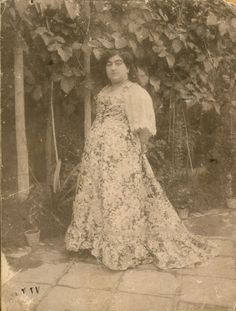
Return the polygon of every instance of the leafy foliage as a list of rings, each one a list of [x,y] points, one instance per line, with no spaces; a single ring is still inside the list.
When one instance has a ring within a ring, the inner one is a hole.
[[[31,5],[26,1],[17,1],[15,8],[9,1],[8,8],[10,24],[14,25],[15,31],[19,25],[27,46],[40,48],[39,56],[44,62],[51,61],[52,65],[50,71],[54,81],[60,82],[62,90],[67,94],[76,86],[76,81],[81,82],[80,78],[84,76],[81,54],[85,47],[84,43],[89,35],[89,44],[95,58],[99,59],[105,49],[128,49],[132,51],[137,61],[145,59],[146,63],[150,68],[151,79],[156,90],[160,92],[165,103],[169,100],[170,89],[174,97],[184,101],[188,107],[200,103],[204,111],[214,108],[217,113],[221,112],[222,101],[218,100],[220,92],[217,77],[223,77],[225,90],[229,90],[235,70],[235,64],[234,60],[236,36],[236,23],[235,12],[222,1],[218,0],[208,3],[204,1],[189,1],[173,0],[169,2],[165,1],[128,1],[122,2],[105,0],[101,1],[90,1],[90,15],[87,16],[86,6],[83,2],[79,4],[76,0],[48,0],[46,1],[38,1]]]
[[[72,0],[39,0],[31,5],[25,1],[6,2],[4,31],[9,35],[17,35],[21,37],[23,47],[27,53],[25,71],[25,89],[28,95],[40,105],[44,105],[51,79],[56,83],[61,90],[58,102],[62,102],[68,115],[74,115],[78,99],[82,104],[83,89],[87,87],[96,92],[96,87],[101,84],[101,77],[97,73],[99,69],[99,61],[104,51],[115,48],[129,50],[134,56],[137,64],[145,63],[150,76],[149,82],[152,88],[154,95],[158,95],[161,104],[156,111],[158,123],[158,134],[150,148],[150,156],[153,165],[167,183],[171,180],[172,171],[204,165],[210,170],[209,158],[219,159],[220,147],[216,139],[220,127],[227,129],[231,111],[235,105],[236,33],[235,7],[227,4],[222,0],[207,1],[157,0],[129,0],[125,1],[111,0],[86,0],[82,1]],[[92,78],[86,85],[83,56],[88,50],[92,52],[91,62]],[[215,122],[211,129],[211,122],[204,127],[204,120],[209,117]],[[225,144],[232,145],[232,141],[222,134]],[[227,156],[222,158],[224,167]]]

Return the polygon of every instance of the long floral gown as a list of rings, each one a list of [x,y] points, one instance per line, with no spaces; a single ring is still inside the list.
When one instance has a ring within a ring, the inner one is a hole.
[[[151,97],[142,87],[135,83],[127,81],[116,94],[109,95],[107,86],[98,94],[96,102],[97,114],[86,141],[78,177],[78,189],[73,205],[73,211],[72,220],[65,237],[66,248],[71,251],[77,251],[81,249],[89,249],[99,262],[114,270],[124,270],[130,267],[134,267],[140,264],[151,263],[162,269],[179,268],[205,262],[212,257],[217,254],[216,247],[208,241],[202,237],[191,234],[187,229],[178,216],[155,177],[146,157],[142,152],[141,145],[137,130],[150,135],[154,135],[156,131],[154,114]]]

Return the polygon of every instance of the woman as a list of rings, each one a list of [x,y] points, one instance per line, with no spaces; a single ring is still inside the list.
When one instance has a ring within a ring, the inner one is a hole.
[[[67,249],[71,251],[77,251],[81,249],[89,249],[94,256],[103,264],[113,270],[122,270],[142,264],[152,262],[160,269],[179,268],[207,261],[215,254],[215,248],[202,238],[190,234],[179,218],[153,174],[152,170],[144,153],[146,143],[151,135],[155,135],[156,131],[155,117],[151,98],[147,92],[139,85],[130,81],[128,77],[130,72],[131,60],[128,53],[113,51],[105,59],[107,79],[111,82],[98,93],[96,101],[97,115],[94,121],[89,135],[86,141],[78,178],[78,188],[73,207],[72,221],[67,231],[65,240]]]

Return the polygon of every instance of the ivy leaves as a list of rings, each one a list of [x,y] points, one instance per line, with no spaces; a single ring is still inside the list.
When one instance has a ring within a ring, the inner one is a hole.
[[[66,94],[70,93],[70,91],[74,88],[75,84],[75,79],[72,77],[62,77],[60,84],[61,88]]]
[[[158,79],[154,76],[151,76],[150,79],[150,84],[153,86],[155,91],[158,92],[160,89],[160,80],[156,80]]]
[[[183,44],[180,39],[177,38],[173,40],[172,43],[172,47],[175,54],[177,54],[182,50],[183,46]]]
[[[206,22],[207,26],[214,26],[218,24],[218,20],[216,16],[215,17],[214,13],[210,12],[211,13],[207,16],[207,20]]]
[[[162,1],[150,1],[151,9],[145,4],[127,2],[125,10],[120,7],[120,17],[112,16],[112,10],[104,12],[99,12],[100,27],[107,30],[103,33],[104,37],[95,38],[100,42],[97,46],[93,47],[95,57],[99,59],[103,50],[114,48],[119,49],[126,48],[130,49],[138,60],[144,58],[154,73],[150,81],[156,92],[166,93],[165,98],[168,98],[173,84],[171,81],[181,81],[180,87],[174,91],[176,98],[182,99],[187,102],[201,104],[204,110],[214,108],[217,113],[220,113],[220,106],[217,101],[216,86],[213,80],[218,70],[222,67],[224,62],[231,61],[229,56],[228,58],[221,57],[233,49],[232,44],[235,39],[235,19],[232,14],[227,16],[224,11],[224,5],[221,3],[221,9],[216,8],[213,4],[209,4],[204,2],[184,3],[181,1],[175,1],[173,8],[171,2],[169,5]],[[120,24],[119,29],[112,27],[113,22]],[[160,66],[167,73],[165,74],[160,73]],[[187,85],[191,85],[191,89],[187,88]],[[162,80],[160,85],[160,75]],[[181,10],[181,16],[178,14]]]
[[[37,27],[33,34],[33,38],[34,38],[38,35],[41,37],[44,42],[45,46],[46,46],[48,51],[51,52],[56,51],[60,57],[63,62],[67,62],[72,56],[72,54],[73,48],[77,49],[82,46],[77,42],[73,42],[73,44],[72,45],[68,45],[65,40],[62,36],[58,36],[53,33],[52,32],[47,30],[46,27]]]
[[[128,43],[128,41],[123,37],[122,36],[119,32],[114,32],[112,35],[113,39],[114,37],[115,43],[115,48],[117,49],[121,49],[126,47]]]
[[[80,15],[80,7],[77,1],[73,0],[66,0],[64,1],[69,17],[72,19],[74,19]]]
[[[101,47],[105,49],[122,49],[128,46],[128,42],[126,38],[122,36],[122,34],[118,32],[114,32],[109,36],[109,40],[103,37],[100,37],[96,39],[98,40],[93,40],[93,43],[90,44],[91,47],[95,47],[95,55],[95,57],[97,53],[97,58],[100,58],[99,51],[96,47]]]
[[[41,27],[36,29],[35,34],[39,35],[42,38],[49,53],[52,53],[52,64],[55,64],[55,68],[52,72],[52,79],[56,82],[60,82],[60,86],[64,93],[69,94],[75,86],[76,82],[76,78],[82,74],[76,69],[73,70],[68,64],[69,60],[73,57],[73,50],[80,50],[83,45],[76,41],[69,45],[64,38],[60,36],[56,36],[45,28]],[[55,59],[54,52],[56,52],[60,58],[61,64]],[[35,95],[32,97],[35,98],[39,96]]]
[[[152,70],[152,77],[150,81],[155,91],[163,94],[164,98],[168,98],[173,82],[180,82],[181,87],[174,89],[176,97],[181,99],[192,98],[191,102],[201,103],[204,109],[215,106],[215,111],[219,112],[217,89],[214,78],[224,68],[230,68],[235,52],[234,45],[236,41],[236,19],[234,15],[229,13],[223,3],[217,0],[213,3],[208,3],[204,1],[184,2],[177,0],[168,3],[164,1],[129,1],[123,2],[107,0],[93,1],[91,7],[93,11],[89,24],[84,5],[75,0],[51,0],[39,1],[37,3],[46,19],[46,6],[54,9],[49,22],[43,23],[39,21],[35,24],[31,19],[31,24],[35,25],[32,38],[40,37],[46,49],[40,54],[46,53],[45,60],[50,58],[55,65],[50,67],[53,80],[59,83],[64,93],[69,94],[77,84],[78,80],[81,85],[84,72],[79,58],[84,54],[83,43],[87,36],[89,46],[95,59],[99,60],[106,49],[127,49],[131,51],[137,60],[145,60]],[[22,1],[17,9],[21,15],[25,15],[26,2]],[[35,88],[33,97],[38,99],[41,95],[40,87]],[[224,74],[229,75],[226,69]],[[191,84],[191,89],[186,88]]]
[[[69,46],[60,46],[56,48],[57,51],[63,62],[67,62],[72,56],[72,48]]]
[[[29,3],[29,1],[27,0],[16,0],[15,3],[15,5],[16,9],[21,17],[22,17],[26,10],[27,10]]]

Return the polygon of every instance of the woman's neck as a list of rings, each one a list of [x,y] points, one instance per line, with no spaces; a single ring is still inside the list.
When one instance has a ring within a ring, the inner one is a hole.
[[[115,83],[111,83],[111,87],[110,85],[111,89],[117,89],[118,88],[128,81],[128,77],[127,79],[125,79],[119,82]]]

